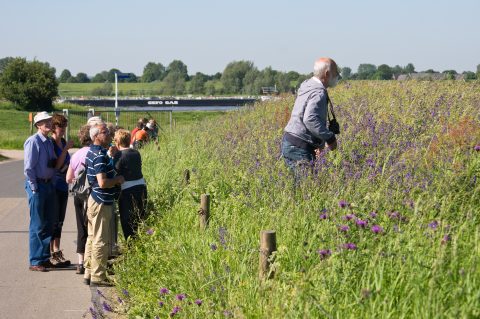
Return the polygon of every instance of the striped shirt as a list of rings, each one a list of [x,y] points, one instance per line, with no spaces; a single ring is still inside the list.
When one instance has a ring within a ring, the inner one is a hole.
[[[116,173],[113,167],[112,163],[107,155],[107,150],[101,146],[92,144],[87,154],[85,164],[87,167],[87,177],[92,189],[91,196],[98,204],[112,205],[114,200],[116,189],[115,187],[109,188],[100,188],[97,180],[96,175],[100,173],[105,173],[107,178],[111,179],[115,177]]]

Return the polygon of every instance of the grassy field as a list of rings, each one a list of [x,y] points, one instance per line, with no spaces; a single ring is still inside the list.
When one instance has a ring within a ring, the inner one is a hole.
[[[160,147],[148,146],[143,150],[143,171],[148,184],[151,215],[115,267],[118,292],[122,300],[113,308],[126,310],[131,318],[164,318],[171,316],[188,318],[480,318],[480,152],[474,149],[480,142],[480,103],[478,83],[441,82],[362,82],[342,83],[330,92],[342,129],[337,152],[323,152],[296,187],[279,154],[282,131],[289,117],[293,100],[289,99],[261,104],[214,119],[191,124],[161,138]],[[267,229],[276,230],[278,249],[273,260],[274,278],[264,282],[258,280],[259,232]],[[198,223],[199,200],[202,193],[211,194],[211,219],[206,231],[199,230]],[[184,169],[192,171],[190,184],[183,183]]]

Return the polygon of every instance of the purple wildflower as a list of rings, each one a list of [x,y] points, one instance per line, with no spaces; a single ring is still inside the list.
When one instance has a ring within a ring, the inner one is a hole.
[[[475,151],[480,151],[480,144],[477,144],[474,148]]]
[[[340,208],[347,208],[349,205],[349,203],[344,200],[340,200],[338,204]]]
[[[349,226],[347,225],[342,225],[339,227],[340,231],[347,232],[349,231]]]
[[[451,239],[449,235],[447,234],[443,236],[441,243],[443,245],[450,241]]]
[[[161,294],[165,295],[169,293],[170,291],[166,288],[161,288],[160,291]]]
[[[331,255],[331,251],[328,249],[324,249],[320,250],[321,249],[317,250],[317,252],[320,256],[320,257],[322,260],[325,259]]]
[[[432,229],[436,229],[437,228],[439,224],[438,221],[435,220],[433,221],[432,222],[428,224],[428,227]]]
[[[225,248],[227,248],[227,237],[228,233],[226,228],[224,227],[219,227],[219,240],[221,245]]]
[[[393,211],[389,213],[388,214],[391,219],[400,219],[401,216],[399,212],[395,211]]]
[[[370,215],[372,218],[376,218],[378,214],[377,213],[376,211],[372,211],[371,213],[370,211]]]
[[[158,304],[161,308],[162,307],[164,306],[164,302],[163,301],[159,301]]]
[[[196,299],[195,302],[195,304],[199,306],[203,304],[201,303],[203,303],[201,299]]]
[[[128,290],[124,289],[122,289],[122,293],[127,297],[129,297],[129,293]]]
[[[176,299],[180,301],[184,300],[186,297],[186,295],[184,294],[178,294],[177,296],[176,294]]]
[[[344,216],[343,215],[342,219],[349,221],[355,218],[356,216],[353,214],[348,214]]]
[[[90,307],[89,310],[91,315],[93,319],[97,319],[97,314],[93,307]]]
[[[113,311],[110,305],[104,301],[102,305],[104,310],[108,312],[112,312]]]
[[[151,228],[147,230],[146,233],[148,235],[152,235],[154,232],[155,231]]]
[[[343,245],[344,248],[348,250],[356,250],[357,248],[357,246],[353,243],[347,243]]]
[[[356,225],[362,228],[366,227],[368,223],[368,221],[359,219],[356,220]]]
[[[172,310],[170,314],[170,317],[172,317],[176,315],[181,309],[179,306],[175,306]]]
[[[383,229],[382,227],[378,225],[375,225],[371,227],[371,231],[376,234],[383,233]]]
[[[106,299],[106,298],[103,294],[98,288],[97,291],[96,291],[98,295]]]
[[[216,244],[212,243],[210,246],[210,247],[212,251],[216,251],[218,247],[217,246]]]
[[[325,213],[323,213],[319,215],[319,218],[324,220],[328,218],[328,215]]]
[[[119,297],[117,297],[117,301],[121,304],[123,304],[124,303],[122,299]]]

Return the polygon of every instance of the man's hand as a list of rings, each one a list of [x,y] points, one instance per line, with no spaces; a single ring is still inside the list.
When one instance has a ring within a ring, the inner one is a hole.
[[[335,140],[334,142],[330,144],[326,144],[326,148],[327,148],[332,151],[336,149],[337,147],[337,141]]]
[[[74,145],[74,141],[73,140],[69,140],[66,144],[65,149],[67,150],[71,149]]]
[[[121,175],[119,175],[114,178],[115,179],[115,183],[116,185],[123,184],[125,181],[124,177]]]

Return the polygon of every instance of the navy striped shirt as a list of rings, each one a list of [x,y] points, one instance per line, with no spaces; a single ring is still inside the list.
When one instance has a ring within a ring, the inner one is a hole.
[[[87,154],[85,164],[87,167],[87,177],[92,189],[91,196],[98,204],[112,205],[114,200],[116,189],[115,187],[109,188],[100,188],[97,180],[96,175],[100,173],[105,173],[107,178],[110,179],[114,178],[116,174],[111,161],[107,154],[107,150],[101,146],[92,144]]]

